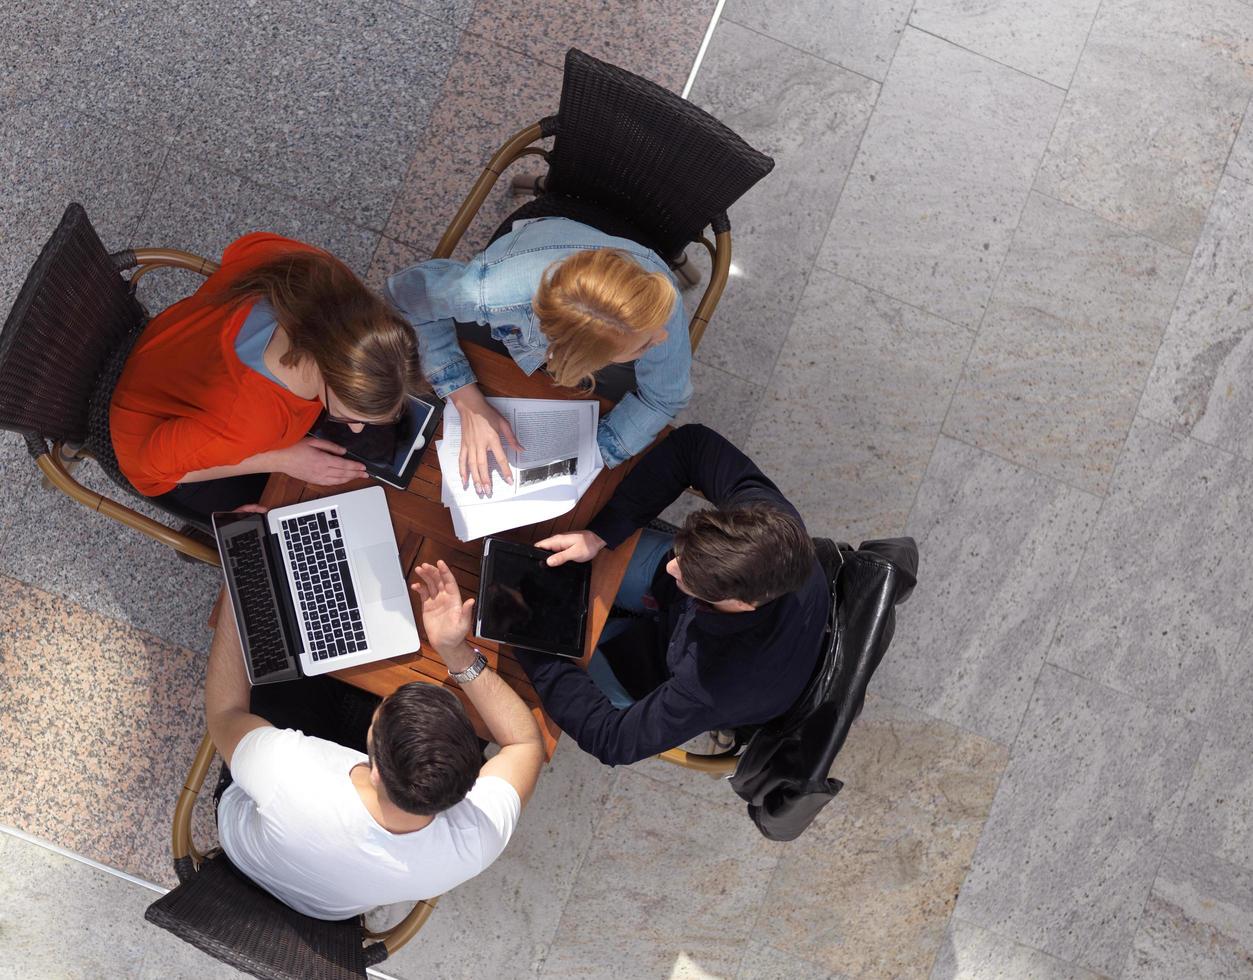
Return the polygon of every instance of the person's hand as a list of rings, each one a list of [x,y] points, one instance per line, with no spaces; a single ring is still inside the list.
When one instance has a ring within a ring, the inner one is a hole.
[[[448,662],[450,654],[454,654],[462,647],[471,627],[474,597],[462,602],[459,588],[454,577],[445,562],[440,560],[435,567],[427,562],[415,568],[411,587],[421,598],[423,624],[429,641],[449,669],[454,671],[454,664]],[[469,664],[457,664],[455,670],[463,669]]]
[[[313,437],[305,437],[299,442],[281,451],[278,470],[306,483],[322,486],[332,486],[367,477],[367,471],[363,464],[345,457],[345,449],[330,441]]]
[[[513,479],[509,463],[504,451],[505,442],[517,452],[523,448],[517,440],[510,425],[486,400],[476,385],[471,384],[457,390],[450,397],[461,418],[461,441],[459,455],[459,471],[463,487],[467,487],[471,480],[480,496],[492,496],[492,477],[488,454],[493,456],[505,482],[512,485]]]
[[[536,542],[534,547],[555,552],[546,559],[546,564],[551,567],[557,567],[569,561],[584,562],[592,560],[606,545],[605,541],[592,531],[585,531],[559,534]]]

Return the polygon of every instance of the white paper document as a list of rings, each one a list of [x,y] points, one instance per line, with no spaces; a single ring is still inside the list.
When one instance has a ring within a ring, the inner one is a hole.
[[[442,473],[441,500],[450,510],[456,534],[466,541],[510,529],[550,520],[571,510],[604,466],[596,440],[599,417],[598,402],[504,398],[488,398],[488,402],[507,420],[524,450],[517,452],[506,445],[507,464],[513,479],[512,485],[504,481],[492,456],[492,495],[480,497],[472,485],[462,488],[458,464],[461,436],[460,416],[450,401],[445,407],[443,439],[435,444]]]

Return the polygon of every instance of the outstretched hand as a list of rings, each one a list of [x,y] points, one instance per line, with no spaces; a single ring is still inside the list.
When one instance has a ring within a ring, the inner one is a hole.
[[[453,575],[445,562],[441,560],[435,565],[425,563],[415,568],[411,587],[421,599],[423,624],[429,641],[451,670],[453,665],[447,663],[447,656],[461,646],[471,629],[474,597],[462,601],[460,590]]]

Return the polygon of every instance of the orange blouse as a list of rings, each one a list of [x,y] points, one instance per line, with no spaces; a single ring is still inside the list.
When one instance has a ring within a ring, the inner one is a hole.
[[[225,249],[220,268],[192,295],[157,315],[144,330],[129,356],[110,405],[110,431],[121,470],[140,492],[151,497],[170,491],[189,472],[219,466],[234,465],[259,453],[291,446],[305,436],[322,409],[320,401],[303,399],[241,363],[233,344],[253,304],[247,302],[225,309],[218,300],[219,292],[250,268],[292,251],[316,251],[310,245],[259,231],[238,239]]]

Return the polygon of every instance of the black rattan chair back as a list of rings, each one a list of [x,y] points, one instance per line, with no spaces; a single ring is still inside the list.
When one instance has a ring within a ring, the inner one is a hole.
[[[722,123],[688,101],[650,81],[572,48],[567,52],[559,111],[544,127],[555,135],[546,182],[546,192],[595,204],[639,227],[640,235],[632,237],[670,260],[712,223],[715,231],[727,228],[726,209],[772,169],[774,160],[751,147]]]
[[[323,921],[300,914],[255,885],[233,867],[225,855],[220,854],[203,862],[200,869],[146,909],[145,918],[209,955],[251,975],[269,980],[359,980],[366,976],[366,968],[385,960],[388,951],[381,941],[363,948],[363,930],[359,920]]]
[[[103,366],[122,346],[128,350],[144,323],[144,313],[97,235],[81,205],[71,204],[31,269],[0,334],[0,427],[38,439],[86,444],[93,424],[90,405]]]

